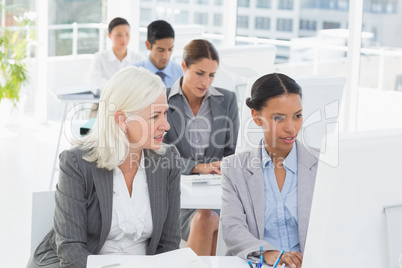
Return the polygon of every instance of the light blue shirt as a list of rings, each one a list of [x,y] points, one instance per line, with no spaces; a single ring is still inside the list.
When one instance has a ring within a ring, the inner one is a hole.
[[[265,206],[265,215],[264,240],[268,242],[275,247],[279,251],[283,250],[288,251],[300,251],[298,224],[298,216],[297,212],[298,207],[297,198],[297,153],[296,142],[291,151],[283,162],[286,172],[285,181],[281,192],[279,189],[276,179],[274,168],[274,164],[263,145],[262,148],[262,165],[264,180]]]
[[[141,67],[142,67],[149,70],[150,71],[155,74],[158,72],[162,72],[166,75],[165,76],[163,80],[164,83],[167,88],[171,88],[178,79],[183,75],[183,71],[180,65],[176,63],[169,60],[168,64],[164,69],[160,70],[154,66],[148,56],[148,58],[142,61],[135,63],[134,66]]]

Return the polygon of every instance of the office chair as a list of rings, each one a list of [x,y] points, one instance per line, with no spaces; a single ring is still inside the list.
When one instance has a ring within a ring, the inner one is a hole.
[[[36,248],[45,236],[50,230],[53,226],[53,221],[55,206],[55,191],[44,191],[42,192],[33,192],[32,199],[32,209],[31,232],[31,253],[33,253]]]

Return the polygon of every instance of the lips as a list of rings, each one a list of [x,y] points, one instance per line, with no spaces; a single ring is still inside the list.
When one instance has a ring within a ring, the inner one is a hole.
[[[291,136],[289,137],[281,138],[281,141],[282,139],[285,143],[289,144],[292,144],[295,140],[295,136]]]
[[[157,141],[162,141],[163,139],[163,134],[156,136],[153,138]]]

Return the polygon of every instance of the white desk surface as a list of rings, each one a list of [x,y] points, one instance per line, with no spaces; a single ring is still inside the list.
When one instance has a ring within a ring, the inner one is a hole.
[[[130,264],[137,260],[141,260],[142,262],[147,258],[152,256],[146,256],[124,255],[89,255],[87,262],[87,268],[107,268],[108,264],[112,268],[119,268],[120,265],[116,265],[125,263]],[[228,268],[245,268],[249,267],[246,261],[236,256],[201,256],[200,259],[205,263],[207,267],[216,268]],[[164,267],[162,263],[160,267]],[[111,265],[116,264],[115,267]]]
[[[220,184],[216,185],[211,185],[202,183],[190,185],[181,182],[181,208],[198,209],[221,209],[221,199],[222,189]]]

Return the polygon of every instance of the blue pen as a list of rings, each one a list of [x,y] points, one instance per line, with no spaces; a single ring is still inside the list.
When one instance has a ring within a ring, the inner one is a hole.
[[[263,263],[263,246],[260,246],[260,267],[262,267]]]
[[[274,264],[273,268],[276,268],[279,262],[285,251],[286,250],[282,250],[275,263]]]
[[[248,261],[248,263],[250,267],[250,268],[254,268],[253,267],[250,261]]]

